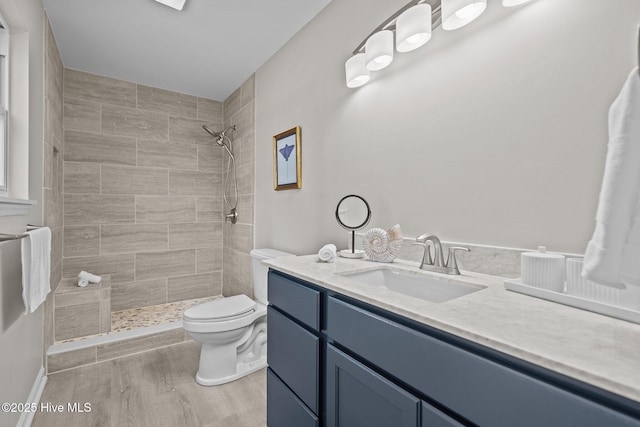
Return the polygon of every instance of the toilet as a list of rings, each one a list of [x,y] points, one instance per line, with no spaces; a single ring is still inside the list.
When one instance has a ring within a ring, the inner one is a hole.
[[[253,283],[255,301],[243,294],[216,300],[196,305],[185,310],[183,316],[183,327],[188,335],[196,341],[202,344],[199,366],[195,382],[205,386],[219,385],[241,378],[266,366],[267,325],[266,321],[267,305],[267,285],[268,267],[262,264],[262,260],[295,255],[273,249],[255,249],[250,252],[252,257]]]

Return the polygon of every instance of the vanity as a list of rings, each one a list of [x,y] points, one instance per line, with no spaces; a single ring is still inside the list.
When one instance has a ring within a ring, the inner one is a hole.
[[[420,271],[414,263],[377,264],[363,260],[339,259],[332,264],[319,263],[315,255],[268,261],[269,277],[267,403],[267,423],[270,427],[337,426],[492,426],[640,426],[640,325],[626,322],[505,291],[502,278],[465,272],[456,278]],[[412,282],[423,283],[426,290],[420,295]]]

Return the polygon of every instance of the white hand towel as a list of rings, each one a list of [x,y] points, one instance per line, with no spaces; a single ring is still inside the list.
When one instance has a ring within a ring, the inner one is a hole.
[[[95,283],[97,284],[101,283],[102,277],[97,275],[92,274],[85,271],[81,271],[78,276],[79,279],[82,279],[87,281],[91,283]]]
[[[319,250],[318,255],[319,259],[324,262],[334,262],[336,257],[336,253],[337,247],[333,244],[326,244]]]
[[[27,232],[27,236],[23,238],[21,243],[23,298],[25,306],[25,314],[32,313],[45,301],[46,297],[50,291],[50,264],[51,242],[51,230],[47,227],[43,227]]]
[[[612,105],[609,112],[609,140],[604,175],[596,218],[596,224],[592,239],[588,244],[584,260],[583,277],[600,284],[622,288],[628,284],[640,286],[640,78],[637,68],[632,71],[617,98]]]

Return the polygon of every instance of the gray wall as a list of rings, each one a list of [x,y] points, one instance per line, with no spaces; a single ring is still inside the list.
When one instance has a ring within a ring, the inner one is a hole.
[[[606,151],[608,109],[636,61],[637,27],[640,2],[633,0],[606,2],[595,0],[538,0],[517,8],[503,8],[498,0],[490,0],[486,13],[465,28],[450,33],[437,28],[430,43],[416,51],[398,55],[388,68],[373,74],[371,83],[355,91],[345,87],[344,62],[360,41],[406,1],[335,0],[256,72],[256,246],[270,246],[299,253],[312,253],[329,240],[346,247],[346,234],[337,225],[332,214],[340,197],[353,192],[368,198],[374,215],[370,226],[388,227],[399,222],[407,237],[430,231],[449,241],[529,248],[544,244],[552,250],[582,253],[592,231]],[[302,126],[303,189],[275,192],[272,187],[273,171],[272,136],[296,125]]]
[[[25,402],[30,392],[42,363],[42,308],[38,309],[34,314],[24,315],[24,306],[22,300],[20,249],[20,242],[0,243],[0,402]],[[43,224],[42,200],[43,174],[43,90],[44,67],[43,24],[44,14],[41,2],[37,0],[24,0],[18,1],[0,0],[0,9],[12,29],[28,32],[29,40],[29,182],[29,198],[37,201],[38,205],[32,207],[28,216],[12,217],[0,217],[0,232],[9,233],[24,232],[27,223]],[[15,426],[20,414],[0,413],[0,426]]]

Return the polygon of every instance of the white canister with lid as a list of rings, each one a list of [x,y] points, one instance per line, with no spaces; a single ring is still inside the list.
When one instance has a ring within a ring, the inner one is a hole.
[[[560,254],[546,252],[546,247],[540,245],[537,252],[526,252],[521,254],[521,270],[522,282],[527,285],[541,288],[558,292],[563,292],[565,285],[565,256]]]

